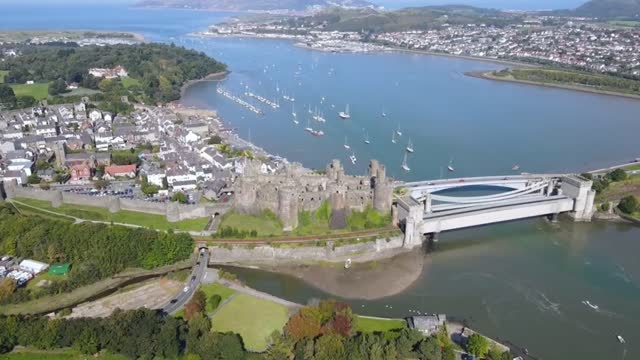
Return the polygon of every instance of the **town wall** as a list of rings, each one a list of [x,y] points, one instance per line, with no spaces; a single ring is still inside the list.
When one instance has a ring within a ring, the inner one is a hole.
[[[319,247],[315,246],[288,248],[282,248],[265,245],[251,248],[240,245],[234,246],[230,248],[221,246],[210,246],[210,262],[220,264],[229,263],[274,261],[274,260],[294,262],[315,261],[343,262],[349,259],[355,262],[363,262],[387,258],[403,251],[403,236],[397,236],[386,239],[378,239],[372,241],[335,247],[332,242],[328,242],[326,246]]]
[[[23,187],[13,183],[4,183],[4,187],[7,198],[11,199],[19,197],[33,199],[50,202],[53,207],[58,207],[63,204],[87,206],[91,206],[108,209],[111,212],[116,212],[121,210],[125,210],[166,216],[168,221],[173,222],[189,219],[207,217],[216,214],[222,215],[231,209],[230,204],[218,205],[213,205],[209,204],[203,205],[185,205],[173,203],[162,203],[131,199],[125,199],[114,196],[92,196],[59,191],[60,190],[45,190],[29,187]]]

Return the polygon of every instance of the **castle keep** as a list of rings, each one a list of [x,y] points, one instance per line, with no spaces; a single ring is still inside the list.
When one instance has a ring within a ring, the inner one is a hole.
[[[246,166],[243,176],[239,177],[235,185],[235,206],[238,211],[250,214],[254,214],[267,209],[275,213],[282,222],[286,231],[294,229],[298,226],[298,211],[316,211],[325,200],[329,201],[332,210],[331,223],[332,228],[344,227],[346,223],[346,215],[351,210],[362,210],[369,205],[381,213],[387,213],[391,211],[393,188],[392,182],[386,178],[384,165],[379,164],[377,160],[370,160],[368,176],[353,176],[345,175],[343,167],[339,160],[334,160],[327,166],[325,174],[318,174],[303,168],[298,164],[290,164],[276,174],[265,175],[260,172],[258,162],[251,162]]]

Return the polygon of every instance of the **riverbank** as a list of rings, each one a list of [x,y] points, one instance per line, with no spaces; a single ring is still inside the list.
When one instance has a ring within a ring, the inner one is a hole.
[[[231,71],[227,70],[223,71],[209,74],[206,76],[200,79],[192,80],[188,81],[181,86],[180,95],[181,99],[182,98],[186,90],[192,85],[200,82],[209,81],[220,81],[225,79],[226,77],[230,72]],[[180,100],[179,98],[178,103]]]
[[[640,100],[640,95],[636,95],[602,90],[597,89],[566,84],[547,83],[516,79],[512,77],[501,77],[493,75],[491,71],[484,72],[466,72],[465,75],[471,77],[487,80],[498,81],[512,83],[542,87],[560,89],[608,96],[621,97],[637,100]]]
[[[343,262],[289,262],[285,263],[265,262],[242,262],[229,264],[233,267],[244,267],[264,271],[283,274],[297,278],[314,287],[330,294],[344,298],[371,300],[383,298],[401,293],[410,288],[421,276],[425,272],[431,262],[430,256],[426,255],[420,249],[409,252],[403,252],[391,257],[368,262],[359,263],[353,262],[350,268],[346,269]]]

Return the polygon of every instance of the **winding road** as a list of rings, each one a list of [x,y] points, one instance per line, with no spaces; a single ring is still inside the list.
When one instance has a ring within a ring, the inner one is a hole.
[[[206,271],[209,258],[209,251],[205,248],[200,248],[198,255],[198,259],[182,291],[178,294],[167,304],[161,307],[161,310],[168,315],[174,313],[185,305],[191,298],[199,286]]]

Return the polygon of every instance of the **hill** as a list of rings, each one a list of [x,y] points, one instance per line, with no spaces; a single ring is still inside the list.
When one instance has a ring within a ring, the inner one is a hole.
[[[325,30],[352,31],[388,32],[437,28],[445,24],[458,24],[481,23],[499,26],[513,22],[518,19],[519,15],[509,14],[497,10],[477,8],[471,6],[452,5],[448,6],[435,6],[407,8],[390,12],[379,11],[375,9],[354,9],[332,8],[314,15],[297,19],[296,21],[310,27],[322,24]]]
[[[258,10],[264,11],[277,10],[304,10],[311,7],[323,7],[336,6],[354,8],[360,8],[372,6],[371,3],[365,0],[139,0],[136,5],[143,7],[160,7],[183,8],[213,10],[237,11]]]
[[[640,19],[640,0],[590,0],[573,11],[574,15],[590,17],[595,17],[605,19]]]

